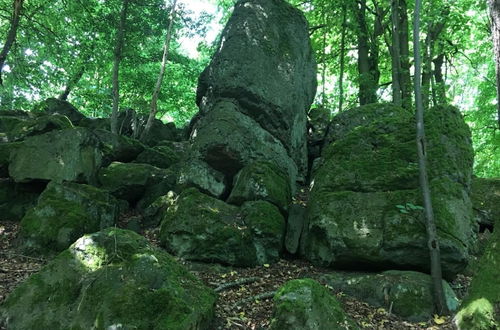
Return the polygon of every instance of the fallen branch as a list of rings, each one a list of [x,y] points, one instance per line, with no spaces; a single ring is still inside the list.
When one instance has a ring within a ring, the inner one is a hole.
[[[216,292],[220,292],[233,287],[241,285],[250,283],[255,282],[261,279],[262,278],[256,277],[250,277],[246,278],[242,278],[232,282],[227,282],[220,285],[216,288],[213,290]]]
[[[263,300],[273,298],[276,293],[276,291],[268,291],[270,292],[266,292],[259,294],[240,300],[236,302],[236,306],[253,302],[256,300]]]

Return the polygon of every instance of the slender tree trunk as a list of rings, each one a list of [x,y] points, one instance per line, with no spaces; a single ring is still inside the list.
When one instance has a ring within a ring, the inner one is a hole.
[[[399,0],[391,0],[391,11],[392,33],[391,61],[392,71],[392,86],[393,104],[401,106],[402,104],[402,97],[400,77],[401,68],[400,53],[400,47],[399,32],[400,28],[399,23]]]
[[[377,101],[377,97],[376,93],[378,86],[378,82],[375,75],[376,73],[372,71],[373,67],[373,58],[370,58],[370,47],[369,42],[370,34],[366,19],[366,13],[367,9],[366,4],[366,0],[358,0],[358,7],[356,8],[358,28],[358,61],[359,83],[359,100],[361,105],[372,103]]]
[[[433,74],[435,83],[434,86],[434,104],[443,104],[447,103],[446,95],[446,91],[445,80],[443,74],[443,66],[445,58],[444,53],[440,53],[437,57],[433,59],[434,67]]]
[[[130,0],[123,0],[123,2],[120,14],[120,20],[116,40],[114,52],[114,59],[112,77],[113,93],[113,103],[111,119],[111,131],[116,134],[118,133],[118,121],[119,99],[119,72],[120,62],[122,58],[122,54],[124,39],[126,20],[129,3]]]
[[[345,66],[345,45],[346,31],[347,11],[347,7],[345,2],[342,7],[342,30],[341,34],[340,55],[340,63],[339,86],[339,107],[338,111],[340,112],[343,110],[344,94],[344,85],[343,85]]]
[[[141,135],[141,140],[144,140],[147,136],[151,128],[157,112],[157,103],[159,94],[165,73],[169,52],[171,36],[172,36],[173,25],[176,15],[176,8],[177,0],[173,0],[170,20],[168,26],[166,35],[163,47],[163,54],[160,72],[153,92],[152,97],[149,116],[144,130]]]
[[[323,107],[326,107],[326,67],[327,69],[326,60],[326,41],[327,31],[324,31],[322,38],[322,101]],[[322,22],[326,27],[326,21],[325,16],[326,10],[323,5],[322,12]]]
[[[410,64],[409,35],[409,30],[407,9],[407,5],[406,0],[399,0],[399,22],[400,60],[401,65],[400,80],[402,100],[402,107],[409,109],[412,107],[412,91],[410,69],[411,65]]]
[[[497,118],[499,129],[500,127],[500,0],[488,0],[488,4],[490,12],[491,20],[491,26],[495,57],[496,65],[497,94]]]
[[[432,79],[432,63],[433,51],[432,43],[433,45],[432,38],[432,24],[428,31],[425,42],[425,49],[423,63],[422,86],[422,90],[423,106],[425,110],[430,108],[430,104],[431,81]]]
[[[66,86],[64,91],[58,96],[58,99],[63,100],[67,100],[68,97],[70,93],[80,80],[85,72],[86,68],[84,64],[82,64],[78,71],[75,74],[68,82]]]
[[[446,303],[442,282],[442,275],[439,244],[432,205],[431,196],[427,171],[427,163],[426,142],[424,124],[424,110],[422,102],[421,79],[420,34],[420,14],[421,0],[416,0],[414,18],[414,32],[413,34],[415,66],[414,83],[415,94],[417,131],[416,140],[418,153],[419,171],[419,181],[423,197],[428,243],[428,247],[430,252],[431,268],[431,274],[434,290],[435,303],[439,314],[448,314],[449,312]]]
[[[20,19],[20,15],[22,8],[23,4],[23,0],[13,0],[13,13],[9,30],[8,31],[4,46],[0,54],[0,85],[3,85],[2,75],[2,71],[9,52],[16,38]]]

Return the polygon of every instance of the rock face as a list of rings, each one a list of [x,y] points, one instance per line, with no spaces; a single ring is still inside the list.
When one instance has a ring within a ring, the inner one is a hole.
[[[358,329],[354,322],[350,320],[343,310],[339,302],[331,295],[327,289],[317,282],[311,279],[298,279],[287,282],[284,286],[280,288],[274,298],[274,312],[269,329],[274,330],[290,329],[291,330],[319,330],[342,329]]]
[[[106,192],[92,186],[68,182],[61,184],[51,182],[40,196],[37,205],[24,216],[20,224],[20,237],[24,250],[31,253],[43,254],[47,252],[59,252],[69,247],[73,242],[84,234],[94,232],[114,225],[120,212],[120,205],[117,200]]]
[[[478,223],[481,225],[489,227],[493,227],[495,220],[500,218],[500,178],[473,178],[472,183],[471,198],[474,210],[474,214]]]
[[[160,242],[169,251],[185,259],[209,262],[216,262],[238,266],[254,266],[277,261],[283,245],[285,222],[277,207],[265,201],[246,202],[239,208],[201,193],[193,187],[181,193],[176,202],[169,207],[163,216],[160,233]]]
[[[0,307],[0,325],[12,330],[33,329],[156,329],[162,330],[209,329],[216,299],[215,294],[175,261],[172,257],[162,250],[149,245],[146,239],[130,231],[111,228],[103,231],[82,237],[58,256],[38,273],[33,275],[16,289]]]
[[[283,0],[240,0],[236,4],[232,15],[222,34],[221,43],[210,64],[200,76],[197,94],[197,103],[200,108],[200,118],[191,133],[194,142],[193,149],[201,153],[198,158],[214,157],[206,162],[219,171],[226,172],[217,166],[230,166],[229,179],[251,161],[260,160],[270,161],[286,171],[294,186],[296,178],[303,179],[307,169],[306,113],[313,100],[316,88],[315,62],[308,35],[307,22],[301,13]],[[207,153],[207,148],[212,151]]]
[[[90,130],[83,128],[67,128],[67,129],[52,131],[48,133],[27,138],[17,147],[10,154],[9,175],[17,182],[25,182],[33,180],[51,180],[59,182],[66,181],[73,181],[87,183],[94,183],[96,179],[96,175],[102,161],[102,154],[100,148],[100,142],[96,136]]]
[[[477,267],[476,274],[473,278],[469,288],[467,297],[464,299],[455,318],[456,324],[460,330],[475,329],[496,329],[500,328],[500,283],[499,279],[500,259],[500,225],[500,219],[496,218],[495,228],[484,253],[479,262]]]
[[[73,105],[66,101],[53,98],[49,98],[39,103],[35,108],[35,111],[39,111],[44,112],[51,115],[56,114],[66,116],[75,126],[82,120],[86,118],[83,114],[78,111]]]
[[[322,279],[332,287],[371,305],[377,307],[382,307],[407,320],[414,322],[418,322],[428,320],[434,313],[440,314],[434,310],[433,287],[430,275],[412,271],[396,271],[392,270],[376,274],[342,273],[335,273],[324,275]],[[443,280],[443,286],[446,302],[449,310],[453,312],[457,310],[458,306],[458,300],[450,286],[447,282]]]
[[[332,142],[323,152],[323,161],[313,179],[308,212],[307,242],[304,249],[306,257],[313,262],[326,266],[358,267],[362,265],[386,268],[402,268],[428,271],[429,264],[426,243],[426,234],[422,213],[418,206],[423,204],[418,188],[418,170],[413,119],[413,114],[396,106],[382,105],[382,112],[377,105],[368,105],[344,112],[333,120]],[[427,112],[426,124],[429,174],[438,233],[440,241],[443,270],[446,277],[451,277],[466,266],[469,251],[474,239],[471,203],[468,194],[472,169],[473,154],[469,130],[457,109],[450,107],[438,107]],[[347,118],[352,115],[352,122]]]

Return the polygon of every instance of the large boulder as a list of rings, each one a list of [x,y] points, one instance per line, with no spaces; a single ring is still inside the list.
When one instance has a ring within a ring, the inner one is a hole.
[[[336,290],[341,291],[373,306],[384,308],[405,319],[414,322],[426,321],[439,312],[435,310],[435,305],[432,280],[430,275],[412,271],[399,271],[393,270],[375,274],[347,273],[333,273],[322,276],[322,280]],[[454,292],[448,283],[443,280],[443,286],[447,307],[452,312],[456,311],[458,307],[458,300]]]
[[[182,156],[173,149],[165,145],[161,146],[156,146],[152,148],[147,148],[142,152],[141,152],[133,162],[149,164],[156,167],[165,169],[179,162]]]
[[[304,176],[307,169],[306,115],[315,95],[316,87],[316,65],[309,39],[307,22],[302,13],[283,0],[240,0],[235,5],[234,11],[222,33],[220,45],[208,66],[200,76],[197,93],[197,102],[203,115],[211,111],[215,103],[221,99],[235,100],[239,106],[232,109],[252,118],[256,123],[255,128],[262,128],[268,132],[283,145],[299,170],[300,177]]]
[[[92,131],[84,128],[69,128],[65,129],[53,131],[40,135],[28,137],[10,153],[9,175],[17,182],[25,182],[33,180],[41,180],[62,182],[63,181],[73,181],[85,183],[95,183],[97,172],[101,165],[102,160],[101,145],[100,141]]]
[[[204,161],[214,169],[223,173],[230,180],[245,166],[256,161],[266,161],[275,165],[288,176],[291,185],[295,188],[295,181],[297,177],[297,166],[289,156],[283,144],[251,118],[241,113],[238,105],[230,101],[226,100],[217,102],[214,106],[203,118],[199,120],[192,133],[192,150],[193,156]]]
[[[255,162],[243,168],[236,176],[234,186],[227,200],[229,204],[241,205],[246,201],[265,200],[275,205],[284,211],[287,210],[292,198],[290,184],[287,175],[274,165],[266,162]]]
[[[86,117],[76,109],[73,105],[66,101],[54,98],[48,98],[35,106],[35,111],[39,111],[44,112],[48,114],[56,114],[66,116],[74,125],[78,125],[79,122]]]
[[[99,180],[102,189],[109,191],[116,197],[133,203],[138,201],[144,194],[147,188],[155,185],[161,182],[165,181],[169,183],[170,189],[173,189],[176,181],[175,174],[167,169],[160,169],[148,164],[132,163],[127,163],[113,162],[107,168],[102,168],[99,172]]]
[[[160,330],[209,329],[213,315],[216,297],[213,291],[205,286],[164,251],[151,245],[142,237],[130,231],[111,228],[81,238],[59,255],[39,272],[33,275],[14,290],[0,308],[0,325],[12,330],[31,329],[156,329]]]
[[[50,252],[59,252],[67,248],[77,239],[84,234],[95,232],[115,224],[121,209],[121,204],[112,196],[106,192],[92,186],[68,182],[62,183],[51,182],[39,197],[37,205],[28,211],[21,221],[19,236],[23,249],[30,253],[37,254],[42,254]]]
[[[0,177],[9,177],[8,168],[10,160],[10,156],[14,151],[16,149],[22,145],[22,143],[20,142],[0,142]]]
[[[358,329],[357,325],[349,318],[342,308],[341,304],[337,300],[327,289],[317,282],[311,279],[297,279],[285,283],[278,291],[274,297],[274,313],[269,328],[271,330],[320,330],[343,329]]]
[[[339,132],[331,133],[336,139],[323,151],[323,163],[315,173],[309,200],[307,238],[304,249],[306,257],[313,262],[326,266],[357,267],[361,265],[390,269],[399,267],[425,271],[429,271],[427,241],[418,182],[418,167],[413,113],[394,106],[382,105],[385,115],[379,111],[376,104],[352,109],[353,123],[349,123],[347,117],[351,110],[341,114],[344,125],[339,127]],[[426,113],[428,164],[428,169],[444,274],[448,278],[452,277],[466,266],[470,248],[474,245],[474,226],[471,203],[468,194],[472,169],[473,153],[470,138],[470,132],[457,109],[447,106],[432,109]]]
[[[24,120],[20,122],[11,129],[7,134],[8,140],[12,142],[15,141],[19,141],[25,139],[26,137],[43,134],[50,131],[55,130],[59,130],[73,127],[73,125],[69,119],[66,116],[58,114],[54,114],[52,115],[45,115],[37,117],[32,119]]]
[[[500,219],[500,178],[473,178],[472,182],[471,197],[475,218],[480,225],[492,228],[496,219]]]
[[[465,297],[455,318],[456,325],[462,330],[475,329],[500,329],[500,282],[499,278],[500,260],[500,219],[496,218],[496,226],[486,248],[485,252],[478,263],[476,271],[468,290],[467,296]]]
[[[222,198],[227,192],[227,181],[225,175],[209,166],[206,162],[199,160],[194,157],[183,162],[180,166],[178,174],[177,186],[180,191],[189,188],[196,188],[202,192],[217,198]]]
[[[104,129],[95,129],[93,132],[102,144],[103,164],[107,165],[114,161],[123,162],[128,162],[132,161],[141,153],[145,150],[145,146],[139,141],[122,135],[116,134]]]
[[[254,266],[277,261],[283,245],[285,222],[277,207],[265,201],[248,202],[239,208],[201,193],[193,187],[181,193],[176,202],[171,205],[163,215],[160,233],[160,243],[169,251],[180,257],[191,260],[214,262],[238,266]]]

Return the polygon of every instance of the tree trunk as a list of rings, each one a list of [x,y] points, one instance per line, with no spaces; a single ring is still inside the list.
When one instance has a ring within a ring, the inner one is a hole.
[[[113,103],[111,119],[111,131],[116,134],[118,133],[118,120],[119,98],[119,70],[120,62],[122,58],[122,54],[124,39],[126,20],[129,3],[130,0],[123,0],[123,2],[120,14],[120,19],[116,40],[114,51],[114,59],[112,75],[112,84]]]
[[[424,124],[424,110],[422,102],[421,79],[420,34],[420,14],[421,0],[416,0],[414,18],[414,32],[413,34],[415,66],[414,82],[416,110],[416,123],[417,129],[416,140],[418,153],[419,173],[419,181],[421,190],[423,197],[428,243],[428,247],[430,252],[431,270],[431,274],[434,290],[434,296],[438,314],[448,314],[449,312],[446,303],[442,282],[442,275],[439,244],[432,205],[431,196],[427,171],[427,165],[426,142]]]
[[[0,85],[3,85],[2,75],[2,71],[9,52],[16,38],[20,19],[20,15],[22,8],[23,4],[23,0],[13,0],[13,13],[9,30],[8,31],[5,43],[3,48],[0,54]]]
[[[402,104],[402,96],[400,78],[401,67],[400,54],[400,47],[399,32],[400,28],[399,23],[399,0],[391,0],[391,11],[392,33],[392,45],[390,51],[391,55],[392,77],[392,86],[393,104],[401,106]]]
[[[376,72],[372,70],[374,67],[373,62],[374,58],[370,56],[370,47],[369,42],[370,34],[366,19],[366,13],[367,9],[366,4],[366,0],[359,0],[356,10],[358,27],[358,62],[359,84],[359,99],[360,105],[362,105],[376,102],[377,98],[376,92],[378,88],[378,81],[376,81]]]
[[[77,84],[85,72],[86,68],[84,64],[82,64],[80,68],[75,74],[68,82],[67,86],[66,86],[64,91],[58,96],[58,99],[62,100],[66,100],[70,93]]]
[[[488,0],[488,4],[490,12],[491,20],[491,26],[495,57],[496,65],[497,94],[497,119],[499,129],[500,127],[500,0]]]
[[[345,45],[346,31],[347,11],[347,7],[345,2],[342,7],[342,14],[343,12],[342,23],[341,41],[340,48],[340,62],[339,85],[339,106],[338,110],[340,113],[343,109],[344,95],[344,88],[343,84],[345,67]]]
[[[409,33],[408,19],[407,8],[406,0],[399,0],[399,8],[398,12],[399,16],[399,24],[400,60],[401,66],[400,79],[402,102],[402,107],[409,109],[412,107],[412,91],[410,69]]]
[[[141,140],[145,140],[150,130],[156,115],[157,111],[157,103],[159,94],[165,73],[169,52],[171,36],[172,36],[173,25],[176,15],[176,8],[177,0],[173,0],[170,19],[167,30],[166,36],[163,47],[163,54],[160,72],[153,92],[152,97],[150,109],[150,113],[144,130],[141,135]]]
[[[434,104],[447,104],[446,95],[446,88],[444,79],[442,69],[444,63],[445,55],[441,52],[437,57],[433,59],[434,67],[433,73],[434,79]]]

